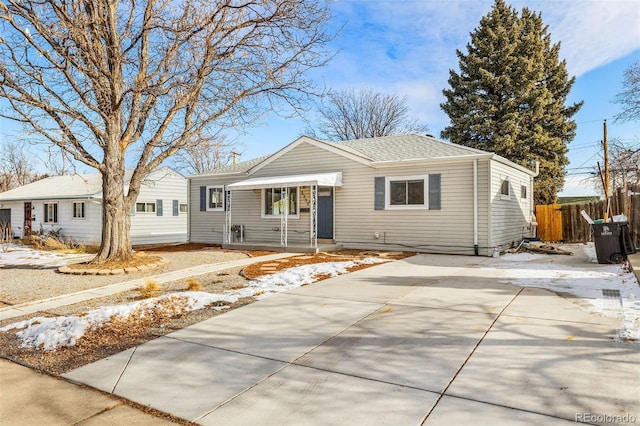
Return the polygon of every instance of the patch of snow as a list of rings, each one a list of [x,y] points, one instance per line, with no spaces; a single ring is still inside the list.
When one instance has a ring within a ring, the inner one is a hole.
[[[588,257],[588,261],[592,263],[598,263],[597,256],[595,249],[595,246],[593,242],[589,243],[583,247],[584,252],[587,256]]]
[[[85,254],[68,254],[51,251],[47,251],[37,250],[27,247],[11,244],[6,251],[0,251],[0,267],[5,266],[30,266],[42,268],[52,268],[62,266],[67,264],[69,260],[77,260],[83,258],[88,258],[89,256]]]
[[[534,287],[562,293],[567,293],[584,300],[588,305],[591,311],[604,316],[622,319],[622,324],[618,332],[618,339],[623,341],[630,340],[640,341],[640,287],[634,274],[627,269],[625,265],[594,265],[588,264],[588,267],[575,267],[564,265],[555,265],[547,263],[524,262],[520,263],[498,263],[494,271],[502,277],[509,279],[499,281],[526,287]],[[620,294],[619,300],[603,296],[603,290],[618,290]],[[595,252],[592,244],[583,248],[591,263],[595,258]]]
[[[330,262],[305,265],[287,269],[277,273],[261,277],[248,283],[247,287],[219,294],[203,292],[187,292],[175,293],[125,304],[98,308],[79,316],[39,317],[11,324],[0,328],[0,333],[17,329],[16,336],[21,339],[23,347],[46,350],[55,350],[60,347],[73,346],[86,332],[98,329],[112,319],[125,319],[135,315],[142,317],[148,312],[157,307],[161,301],[168,299],[180,300],[185,302],[182,312],[186,312],[201,309],[216,303],[234,303],[242,297],[253,297],[260,299],[316,281],[320,275],[336,276],[348,272],[348,268],[363,264],[371,264],[387,262],[388,260],[371,257],[360,260],[345,262]],[[228,309],[228,306],[214,306],[213,309],[219,310]]]

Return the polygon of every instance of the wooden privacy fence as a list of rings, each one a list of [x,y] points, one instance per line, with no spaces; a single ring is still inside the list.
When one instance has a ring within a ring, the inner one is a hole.
[[[606,207],[605,200],[582,204],[554,205],[536,206],[536,217],[538,225],[537,236],[543,241],[574,243],[581,243],[592,241],[592,236],[590,226],[582,216],[580,211],[585,210],[592,219],[598,219],[603,218]],[[630,191],[620,188],[616,189],[610,199],[612,215],[624,214],[627,218],[629,225],[629,229],[636,247],[640,247],[640,185],[634,185]]]

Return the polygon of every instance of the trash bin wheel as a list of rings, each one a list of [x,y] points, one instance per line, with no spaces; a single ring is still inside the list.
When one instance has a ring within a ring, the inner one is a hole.
[[[610,258],[611,263],[617,263],[615,264],[621,263],[624,261],[624,257],[622,253],[613,253],[612,255],[611,253],[609,260]]]

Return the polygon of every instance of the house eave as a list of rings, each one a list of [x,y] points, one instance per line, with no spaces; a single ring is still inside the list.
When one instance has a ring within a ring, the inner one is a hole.
[[[399,160],[379,161],[371,163],[371,166],[375,168],[390,168],[412,166],[416,166],[438,164],[448,164],[466,162],[476,159],[490,159],[494,154],[486,153],[488,154],[475,154],[456,156],[431,158],[413,159]]]

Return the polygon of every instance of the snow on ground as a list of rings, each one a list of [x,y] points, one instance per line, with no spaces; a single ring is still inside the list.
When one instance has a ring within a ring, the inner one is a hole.
[[[66,254],[53,251],[43,251],[13,244],[11,244],[0,249],[0,267],[5,266],[34,266],[42,268],[52,268],[66,265],[70,259],[77,260],[83,258],[90,257],[85,254]]]
[[[204,308],[220,302],[233,303],[243,297],[253,297],[260,299],[316,281],[319,275],[337,276],[348,272],[348,268],[359,265],[381,263],[388,260],[376,258],[366,258],[359,260],[344,262],[331,262],[305,265],[287,269],[277,273],[261,277],[248,283],[247,287],[219,294],[203,292],[183,292],[170,294],[122,305],[101,307],[78,316],[39,317],[11,324],[0,328],[0,332],[18,329],[16,336],[22,340],[22,346],[35,349],[52,350],[66,346],[75,346],[76,342],[87,332],[100,328],[112,319],[124,319],[134,317],[142,318],[171,298],[174,303],[171,304],[175,314]],[[216,306],[212,309],[225,309],[229,306]]]
[[[537,260],[549,259],[548,254],[518,253],[505,255],[500,258],[503,263],[496,264],[507,269],[505,273],[510,279],[502,282],[528,287],[535,287],[562,293],[568,293],[587,302],[590,310],[604,316],[610,317],[621,318],[622,325],[618,332],[618,339],[622,341],[632,341],[640,342],[640,287],[634,274],[628,271],[626,265],[600,265],[587,268],[564,265],[556,265],[545,262],[536,263]],[[598,263],[593,243],[583,246],[584,253],[590,263]]]

